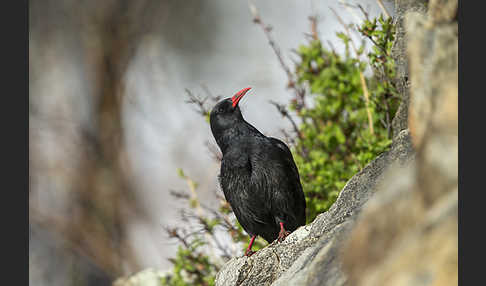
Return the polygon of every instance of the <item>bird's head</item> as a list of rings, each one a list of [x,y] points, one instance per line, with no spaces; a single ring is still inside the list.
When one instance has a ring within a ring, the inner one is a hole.
[[[219,138],[227,130],[234,128],[238,123],[243,121],[243,118],[240,109],[238,105],[240,101],[243,97],[251,88],[248,87],[241,90],[236,93],[233,97],[224,99],[219,102],[215,105],[211,111],[210,116],[210,124],[212,132],[217,142]]]

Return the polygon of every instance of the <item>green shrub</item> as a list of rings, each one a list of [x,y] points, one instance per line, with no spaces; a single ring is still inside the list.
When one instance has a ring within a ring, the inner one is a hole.
[[[367,63],[352,56],[349,50],[350,40],[343,32],[336,35],[345,43],[345,56],[324,48],[320,40],[313,40],[307,45],[300,46],[297,52],[300,58],[295,71],[299,83],[308,87],[313,102],[312,106],[299,106],[295,99],[289,108],[296,112],[302,121],[299,127],[300,136],[292,150],[300,173],[307,202],[307,222],[313,221],[316,215],[329,209],[348,180],[379,154],[386,150],[391,142],[391,121],[398,107],[399,102],[392,80],[394,73],[394,61],[389,57],[394,34],[392,22],[379,17],[377,25],[376,19],[372,21],[366,20],[358,30],[376,44],[368,55],[374,73],[365,79],[364,74]],[[363,88],[367,88],[369,95],[369,102],[367,105]],[[363,52],[365,47],[361,46],[357,51],[359,57]],[[373,125],[373,130],[371,130],[369,116]],[[360,78],[364,79],[366,87]]]

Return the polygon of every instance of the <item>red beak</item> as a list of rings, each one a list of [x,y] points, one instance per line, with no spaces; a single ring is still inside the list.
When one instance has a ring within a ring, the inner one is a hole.
[[[232,98],[232,105],[234,109],[236,107],[238,103],[241,99],[251,88],[249,87],[247,88],[245,88],[237,92]]]

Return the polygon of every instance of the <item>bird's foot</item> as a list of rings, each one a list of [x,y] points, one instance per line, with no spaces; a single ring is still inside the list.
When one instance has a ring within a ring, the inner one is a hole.
[[[286,231],[284,226],[283,222],[278,223],[280,224],[280,231],[278,236],[277,241],[280,242],[284,241],[286,237],[290,234],[290,231]]]
[[[279,233],[278,238],[277,237],[278,242],[283,242],[285,239],[290,233],[289,231],[285,231],[284,229],[281,229]]]
[[[245,256],[249,257],[255,253],[255,252],[251,250],[253,244],[256,237],[256,235],[254,235],[252,236],[247,249],[245,252],[244,256]]]

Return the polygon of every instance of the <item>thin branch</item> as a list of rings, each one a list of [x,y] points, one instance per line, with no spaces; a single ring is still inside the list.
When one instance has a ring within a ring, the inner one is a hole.
[[[385,48],[378,44],[369,34],[365,33],[362,33],[377,47],[387,56],[388,56],[388,54]]]
[[[373,136],[374,134],[373,122],[371,112],[369,106],[369,94],[365,79],[362,71],[360,71],[360,80],[362,85],[365,98],[366,102],[366,107],[367,111],[368,121],[370,129],[370,132]]]
[[[347,3],[342,0],[339,0],[339,3],[343,5],[348,12],[354,17],[357,22],[361,22],[363,20],[351,9],[357,7],[352,5],[348,3]]]
[[[190,196],[186,193],[182,191],[170,190],[169,191],[170,195],[171,195],[176,198],[179,199],[189,200],[190,198]]]
[[[186,88],[185,90],[187,94],[188,99],[184,102],[188,103],[193,104],[197,106],[198,110],[197,112],[202,115],[205,116],[209,113],[209,109],[205,107],[205,103],[208,98],[208,96],[201,98],[193,94],[190,90]]]
[[[214,95],[207,86],[208,85],[202,84],[201,85],[202,89],[204,90],[208,98],[209,97],[213,102],[217,102],[223,97],[220,95]]]
[[[224,247],[213,232],[210,236],[209,234],[210,232],[210,228],[208,224],[202,217],[198,217],[199,222],[204,228],[204,233],[209,237],[207,238],[212,238],[213,242],[215,243],[216,247],[224,253],[224,256],[229,257],[231,256]],[[219,217],[220,216],[216,217],[219,218]]]
[[[303,137],[297,125],[293,119],[288,112],[284,105],[278,103],[272,100],[270,100],[269,103],[275,106],[281,115],[285,118],[287,118],[292,125],[294,131],[297,135],[299,139],[303,139]]]
[[[195,207],[197,216],[200,220],[201,222],[203,215],[203,210],[200,204],[196,190],[196,185],[192,179],[188,177],[185,177],[188,186],[190,190],[192,195],[192,199],[193,199],[195,203]],[[212,255],[214,255],[214,251],[213,247],[209,244],[209,250]],[[208,242],[211,238],[211,237],[206,231],[205,233],[204,233]]]
[[[177,228],[172,228],[163,226],[164,230],[166,231],[169,236],[169,238],[175,238],[181,242],[183,243],[186,248],[189,248],[189,244],[186,239],[186,237],[181,236],[179,233]]]
[[[297,110],[305,106],[305,89],[297,84],[293,74],[290,69],[285,62],[279,48],[273,39],[270,33],[272,29],[271,26],[265,24],[262,20],[255,5],[249,0],[249,8],[251,13],[253,17],[253,22],[259,25],[262,29],[281,66],[285,72],[288,78],[288,82],[287,86],[295,91],[295,93],[300,102]]]
[[[317,21],[317,16],[309,16],[309,19],[311,23],[311,28],[312,36],[313,40],[316,40],[320,39],[318,38]]]
[[[326,41],[330,48],[333,54],[336,55],[337,53],[335,48],[331,41],[327,40]]]
[[[182,242],[186,247],[190,245],[187,239],[192,236],[200,234],[204,234],[206,236],[206,240],[208,243],[211,239],[215,245],[223,254],[222,256],[226,258],[230,258],[232,256],[230,254],[214,233],[212,233],[211,229],[202,213],[202,209],[203,209],[213,214],[213,218],[217,219],[221,222],[220,225],[223,229],[234,229],[229,220],[223,215],[202,203],[198,205],[198,209],[201,211],[196,214],[182,210],[181,211],[181,216],[187,221],[191,220],[195,221],[201,225],[202,229],[197,230],[187,234],[180,235],[178,231],[183,231],[177,227],[173,228],[169,228],[165,227],[166,232],[168,233],[170,238],[176,238]],[[192,198],[190,196],[181,192],[171,190],[170,193],[177,198],[186,200],[190,200]],[[212,245],[208,244],[208,245],[212,250]],[[225,224],[229,224],[229,228],[225,225]],[[194,187],[190,187],[191,189]]]
[[[294,146],[293,145],[295,144],[295,140],[292,135],[291,137],[290,134],[283,128],[281,128],[280,131],[283,134],[286,144]]]
[[[385,7],[382,1],[383,0],[377,0],[377,2],[380,7],[388,19],[389,17],[390,19],[390,15],[389,13]]]
[[[369,21],[369,16],[368,12],[366,12],[364,8],[363,8],[361,4],[358,4],[357,6],[361,11],[365,17],[365,19]]]

